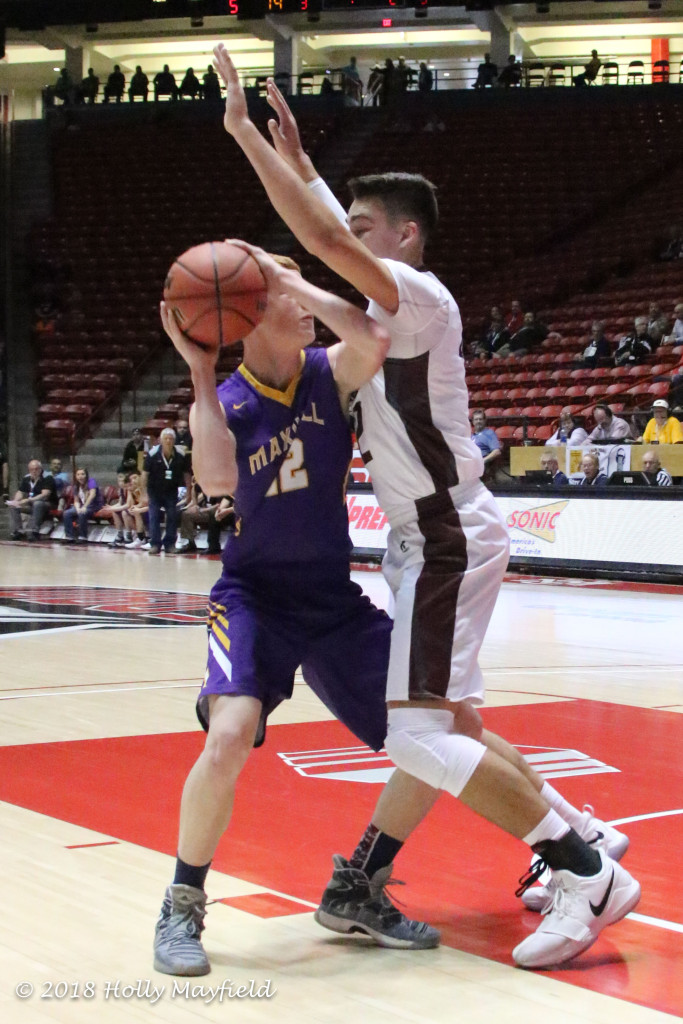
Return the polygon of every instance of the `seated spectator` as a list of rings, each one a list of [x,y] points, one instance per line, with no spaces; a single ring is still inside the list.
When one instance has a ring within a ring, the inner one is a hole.
[[[39,460],[33,459],[28,464],[28,473],[22,480],[13,500],[8,502],[10,518],[10,539],[16,541],[24,538],[23,517],[30,518],[29,541],[38,541],[40,536],[40,527],[50,511],[57,508],[57,494],[53,478],[43,473],[42,465]]]
[[[221,92],[220,81],[212,65],[209,65],[207,71],[203,76],[202,83],[202,96],[204,100],[215,101],[215,100],[221,101]]]
[[[131,522],[135,532],[135,536],[132,540],[125,543],[125,548],[144,548],[146,541],[147,529],[149,514],[149,501],[143,490],[141,474],[136,470],[129,474],[127,509],[124,515],[124,524],[128,524],[129,531]]]
[[[431,92],[433,88],[433,84],[434,80],[432,71],[424,61],[419,64],[418,85],[418,91],[422,93]]]
[[[521,304],[519,300],[512,300],[510,306],[510,312],[505,319],[506,326],[511,335],[520,330],[524,323],[524,316]]]
[[[650,485],[661,486],[672,486],[672,479],[668,472],[661,466],[661,462],[656,452],[650,449],[642,454],[642,470],[649,479]]]
[[[191,67],[187,69],[180,86],[179,92],[180,96],[190,96],[192,100],[195,100],[201,91],[201,87],[199,81],[194,73],[193,68]]]
[[[136,471],[141,468],[141,454],[145,454],[149,449],[149,439],[143,436],[141,429],[136,427],[132,431],[131,438],[125,447],[122,457],[120,469],[124,471]]]
[[[663,312],[660,305],[656,302],[651,302],[649,306],[649,310],[647,326],[647,333],[652,339],[656,347],[660,342],[665,334],[667,334],[671,327],[670,320]]]
[[[54,481],[55,488],[57,495],[59,507],[63,507],[62,500],[64,489],[69,486],[70,480],[69,476],[62,468],[62,462],[58,457],[51,458],[49,471],[45,471],[45,476],[51,476]]]
[[[584,475],[578,486],[585,486],[601,487],[605,486],[607,482],[607,478],[606,474],[600,472],[599,455],[595,452],[587,452],[582,456],[581,469]]]
[[[574,86],[582,87],[586,86],[595,80],[602,63],[598,56],[597,50],[593,49],[591,52],[591,59],[584,67],[584,72],[580,74],[573,79]]]
[[[664,399],[656,399],[652,406],[652,418],[648,421],[644,433],[638,440],[643,443],[672,444],[683,443],[683,427],[678,419],[669,413],[669,403]]]
[[[118,493],[116,499],[102,508],[102,512],[110,515],[117,532],[111,547],[121,547],[133,540],[132,531],[129,524],[133,520],[128,511],[128,498],[130,475],[119,471],[117,475],[117,483]],[[123,520],[127,516],[128,522]]]
[[[149,83],[148,76],[143,72],[141,66],[137,65],[134,74],[131,79],[129,90],[129,101],[133,102],[135,96],[142,96],[145,103],[148,99]]]
[[[189,428],[189,423],[187,419],[179,416],[175,423],[174,427],[176,438],[176,447],[181,450],[186,454],[190,453],[192,449],[192,437]]]
[[[666,335],[661,338],[661,344],[670,345],[683,345],[683,303],[677,303],[674,308],[675,319],[670,334]]]
[[[586,439],[590,442],[603,442],[613,440],[620,440],[631,437],[631,430],[627,421],[614,415],[610,407],[605,403],[598,403],[593,409],[593,418],[596,426]]]
[[[484,411],[478,409],[473,412],[472,417],[473,430],[472,439],[479,448],[484,458],[484,478],[491,474],[495,461],[501,458],[501,444],[495,432],[487,426],[487,418]]]
[[[490,53],[485,53],[483,63],[479,65],[478,69],[477,78],[473,87],[476,89],[482,89],[488,87],[492,87],[498,77],[498,70],[497,65],[492,63],[490,57]]]
[[[84,102],[95,103],[99,92],[100,82],[99,77],[95,75],[93,68],[88,68],[87,76],[82,79],[80,90],[80,97]]]
[[[219,498],[207,498],[195,482],[192,488],[192,498],[181,514],[180,536],[186,543],[180,550],[184,553],[196,553],[198,549],[196,543],[196,532],[198,528],[206,527],[208,531],[208,543],[207,554],[219,554],[221,550],[220,543],[220,533],[223,528],[234,527],[234,512],[232,499],[227,497]]]
[[[577,446],[581,445],[586,441],[587,435],[586,431],[575,418],[567,406],[561,410],[557,428],[553,435],[545,442],[546,446],[555,446],[563,444],[567,444],[570,446]]]
[[[520,358],[539,346],[548,335],[549,331],[547,327],[538,320],[533,312],[524,313],[523,326],[511,336],[508,353]],[[506,351],[502,348],[501,352]]]
[[[509,347],[510,339],[510,334],[504,323],[502,312],[498,307],[493,307],[491,311],[491,323],[480,340],[475,350],[475,354],[480,357],[485,358],[492,356],[498,356],[500,350]]]
[[[664,249],[660,254],[659,259],[663,261],[668,261],[677,260],[683,258],[683,231],[680,225],[674,225],[670,228],[669,237],[669,241]]]
[[[100,490],[96,480],[89,476],[87,469],[80,468],[75,471],[73,483],[73,505],[63,512],[64,531],[67,543],[86,542],[88,533],[88,521],[102,506],[102,499]],[[78,525],[78,536],[73,532],[76,521]]]
[[[125,90],[125,75],[120,71],[120,67],[117,63],[108,77],[104,90],[104,103],[108,103],[110,98],[115,98],[117,103],[121,103],[120,102]]]
[[[610,345],[604,334],[604,325],[603,321],[595,320],[592,325],[591,335],[586,346],[578,360],[585,367],[590,368],[594,368],[599,365],[605,365],[611,361],[611,350]]]
[[[522,74],[521,64],[517,61],[516,56],[512,54],[507,58],[507,62],[498,76],[497,83],[498,86],[507,88],[519,86],[521,82]]]
[[[621,338],[614,356],[614,366],[643,364],[656,347],[654,340],[648,334],[648,317],[641,316],[634,319],[634,332]]]
[[[158,101],[160,95],[170,95],[173,101],[177,100],[178,96],[178,88],[174,76],[170,71],[169,65],[165,64],[162,71],[158,72],[153,79],[155,101]]]
[[[540,463],[542,469],[552,474],[552,486],[556,487],[568,485],[568,478],[559,468],[559,462],[554,452],[542,452]]]

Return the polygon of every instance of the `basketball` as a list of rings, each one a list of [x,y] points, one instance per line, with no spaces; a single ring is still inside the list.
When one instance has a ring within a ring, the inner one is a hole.
[[[171,309],[182,332],[188,339],[207,349],[215,349],[232,344],[249,334],[263,318],[267,305],[267,290],[264,278],[258,264],[251,255],[231,242],[206,242],[189,249],[176,259],[166,277],[163,294],[164,300]]]

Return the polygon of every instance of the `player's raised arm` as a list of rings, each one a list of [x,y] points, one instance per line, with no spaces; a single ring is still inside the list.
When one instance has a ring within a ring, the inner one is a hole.
[[[358,241],[318,199],[294,170],[262,136],[249,118],[245,95],[233,64],[222,43],[214,49],[215,65],[226,86],[226,106],[224,126],[243,150],[263,184],[273,206],[304,247],[352,284],[365,296],[374,300],[390,313],[396,313],[399,303],[398,290],[394,279],[387,266]]]
[[[235,439],[227,424],[224,411],[217,397],[215,367],[218,351],[207,351],[184,337],[166,303],[162,302],[160,309],[163,327],[178,351],[190,368],[195,395],[195,401],[190,411],[190,427],[193,440],[192,460],[195,477],[205,494],[209,496],[221,496],[234,493],[237,485],[238,475],[235,453]]]

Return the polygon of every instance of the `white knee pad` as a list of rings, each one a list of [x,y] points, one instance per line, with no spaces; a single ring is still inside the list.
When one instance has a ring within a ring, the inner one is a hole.
[[[451,712],[439,709],[407,708],[395,708],[388,711],[388,733],[385,743],[386,752],[397,767],[435,788],[444,790],[458,798],[475,771],[486,749],[483,744],[459,733],[452,732],[454,717]]]

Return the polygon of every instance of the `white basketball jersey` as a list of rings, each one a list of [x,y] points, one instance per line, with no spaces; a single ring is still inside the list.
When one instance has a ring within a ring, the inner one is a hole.
[[[354,405],[359,446],[372,478],[375,493],[392,526],[401,525],[416,517],[415,500],[449,490],[456,502],[460,486],[480,479],[484,469],[480,449],[471,441],[464,363],[461,352],[462,332],[460,313],[452,296],[432,273],[418,271],[404,263],[388,259],[384,261],[395,278],[399,294],[399,310],[393,316],[372,300],[367,313],[390,330],[391,345],[383,367],[359,392]]]

